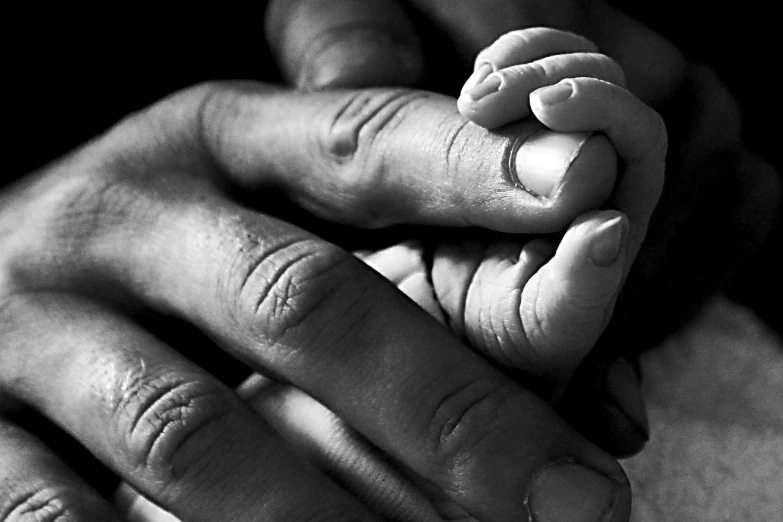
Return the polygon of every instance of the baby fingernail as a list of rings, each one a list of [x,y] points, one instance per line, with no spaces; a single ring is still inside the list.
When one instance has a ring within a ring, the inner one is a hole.
[[[596,231],[590,249],[590,258],[595,265],[602,267],[607,267],[613,264],[619,256],[626,238],[628,225],[626,220],[623,216],[619,216],[600,225]]]
[[[604,475],[572,462],[562,462],[547,466],[537,475],[530,491],[527,502],[531,520],[535,522],[604,522],[610,520],[618,497],[618,483]]]
[[[459,101],[477,102],[488,95],[498,91],[502,83],[499,76],[488,76],[485,80],[466,91],[461,97]]]
[[[649,440],[649,423],[647,411],[642,392],[640,378],[633,366],[626,359],[619,359],[610,366],[606,376],[606,390],[612,403],[618,407],[644,440]]]
[[[471,89],[482,82],[493,72],[493,68],[491,64],[484,62],[475,69],[475,70],[465,83],[461,91],[461,94],[464,94]]]
[[[554,196],[560,187],[567,171],[570,166],[577,157],[583,145],[589,137],[591,133],[562,133],[545,130],[528,137],[517,149],[514,164],[516,178],[524,189],[536,196],[546,198]]]
[[[537,97],[542,104],[546,106],[552,106],[567,100],[573,93],[573,88],[570,82],[565,82],[540,88],[533,92],[531,95]]]

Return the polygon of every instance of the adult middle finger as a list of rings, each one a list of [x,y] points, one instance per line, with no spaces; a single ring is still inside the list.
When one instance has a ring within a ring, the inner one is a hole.
[[[226,387],[131,322],[102,307],[73,295],[42,292],[4,296],[0,320],[0,391],[28,403],[64,429],[117,474],[184,520],[257,520],[259,516],[270,520],[369,520],[373,518],[357,501],[290,452],[269,426]],[[104,515],[108,508],[89,496],[87,487],[76,480],[54,456],[40,450],[13,456],[4,476],[20,491],[35,496],[20,511],[36,512],[31,508],[47,499],[54,516]],[[35,451],[35,443],[26,443]],[[9,461],[7,453],[0,460]]]
[[[52,220],[51,198],[38,200],[40,212],[25,225],[44,228],[52,246],[65,247],[54,256],[36,256],[36,243],[24,250],[25,230],[21,230],[4,262],[20,285],[87,291],[97,298],[118,291],[160,311],[181,315],[209,333],[231,352],[261,370],[292,383],[319,399],[375,444],[416,475],[433,484],[477,519],[515,520],[529,509],[537,516],[573,518],[575,513],[603,516],[611,510],[616,520],[627,516],[628,492],[617,464],[571,431],[545,404],[510,381],[456,341],[445,330],[350,255],[288,224],[243,208],[218,193],[208,181],[176,171],[186,163],[159,169],[157,178],[147,177],[85,195],[58,201]],[[222,161],[230,157],[248,172],[252,170],[243,157],[227,155],[224,141]],[[150,126],[144,124],[139,140],[148,140]],[[220,134],[226,139],[236,135],[236,129]],[[133,128],[123,130],[123,137],[134,136]],[[52,184],[68,176],[48,179]]]

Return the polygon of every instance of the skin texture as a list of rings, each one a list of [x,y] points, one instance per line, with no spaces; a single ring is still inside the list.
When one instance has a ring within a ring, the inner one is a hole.
[[[488,520],[512,520],[561,508],[556,496],[575,494],[552,484],[552,477],[587,482],[578,508],[602,513],[611,507],[614,519],[627,519],[630,496],[618,463],[574,432],[542,401],[487,363],[350,254],[296,226],[239,204],[230,194],[240,192],[258,205],[281,196],[329,220],[377,228],[396,222],[513,227],[520,232],[538,230],[545,214],[560,219],[576,209],[545,204],[513,184],[506,170],[519,137],[464,125],[452,98],[404,90],[344,91],[303,96],[259,84],[207,84],[178,93],[127,119],[81,149],[17,183],[0,194],[2,316],[0,378],[4,412],[32,407],[86,447],[98,460],[152,500],[186,520],[212,519],[230,513],[233,520],[256,519],[261,512],[270,519],[371,519],[366,506],[286,448],[266,421],[247,408],[224,384],[182,355],[197,347],[165,343],[135,322],[140,312],[173,316],[200,328],[220,347],[252,368],[302,389],[333,411],[378,450],[390,456],[443,515]],[[3,491],[2,512],[37,509],[25,503],[32,491],[51,490],[70,516],[110,509],[75,493],[80,485],[60,466],[31,468],[30,476],[18,477],[18,466],[4,467],[3,481],[21,481],[19,489]],[[634,98],[613,98],[621,105],[596,116],[650,110]],[[660,131],[651,126],[616,147],[630,152]],[[480,145],[481,154],[455,156],[454,139]],[[44,460],[58,460],[46,445],[38,450]],[[660,179],[660,172],[638,172],[640,179]],[[623,124],[606,119],[599,127]],[[565,184],[552,201],[568,193]]]
[[[667,125],[671,142],[666,171],[666,184],[637,263],[629,278],[608,331],[575,378],[563,414],[591,439],[617,455],[628,455],[640,450],[646,439],[630,422],[615,414],[617,398],[628,390],[613,390],[605,377],[616,357],[631,358],[655,345],[693,317],[751,257],[771,229],[781,185],[773,168],[743,143],[740,132],[742,116],[736,101],[710,68],[689,63],[680,51],[663,37],[602,1],[470,0],[443,2],[432,0],[392,0],[324,2],[320,0],[298,0],[293,2],[271,1],[268,7],[267,38],[286,79],[305,90],[350,85],[377,85],[392,82],[419,85],[455,95],[464,78],[485,60],[481,52],[506,32],[528,27],[549,26],[568,30],[585,37],[622,68],[629,90],[659,111]],[[320,53],[305,56],[295,50],[309,46],[307,36],[295,42],[289,29],[309,24],[318,41],[331,43]],[[780,280],[769,261],[755,279],[772,282]],[[362,34],[362,42],[384,41],[382,52],[372,45],[349,45],[356,34]]]
[[[639,246],[629,239],[629,218],[617,211],[596,211],[577,216],[556,247],[541,238],[522,245],[506,242],[488,243],[446,242],[435,250],[431,272],[427,265],[421,245],[411,241],[378,251],[365,251],[354,254],[395,285],[422,308],[495,362],[543,379],[552,387],[544,395],[554,403],[567,385],[569,377],[605,327],[628,266],[627,260]],[[438,511],[389,463],[337,416],[297,388],[274,383],[258,375],[241,385],[239,393],[297,448],[388,519],[399,520],[430,520]],[[583,77],[572,97],[588,99],[589,108],[583,116],[579,110],[561,109],[560,122],[576,126],[587,116],[595,122],[611,101],[620,98],[621,87]],[[558,54],[552,64],[563,74],[585,72],[581,54],[566,54],[580,38],[554,30],[533,30],[525,46],[548,46],[544,52]],[[585,142],[571,167],[560,190],[574,190],[573,182],[581,177],[599,186],[607,166],[605,158],[615,159],[613,149],[590,148]],[[169,517],[126,485],[118,493],[120,505],[136,519],[151,522]],[[530,86],[557,82],[558,78],[535,78],[507,87],[512,91],[487,99],[474,111],[467,112],[470,119],[506,103],[506,96],[537,97]],[[535,113],[552,122],[546,107],[535,105]],[[609,126],[609,136],[625,136],[633,133]],[[598,75],[605,71],[600,60],[589,61]],[[619,149],[627,154],[629,142],[619,139]],[[642,177],[638,184],[644,185],[644,176],[634,175],[633,166],[623,176]],[[558,156],[559,150],[545,149],[549,157]],[[649,136],[635,140],[639,143],[649,142]],[[530,110],[518,112],[520,117],[529,116]],[[567,200],[566,207],[581,208]],[[519,170],[536,166],[529,162]]]
[[[750,197],[749,196],[749,200],[752,200],[754,198]],[[648,69],[651,70],[655,70],[652,68]]]

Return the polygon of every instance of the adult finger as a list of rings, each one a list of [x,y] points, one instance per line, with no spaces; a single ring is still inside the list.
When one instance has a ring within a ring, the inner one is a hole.
[[[416,83],[421,78],[423,61],[416,32],[400,6],[393,0],[274,0],[269,3],[265,18],[265,27],[267,39],[287,80],[301,89],[318,89],[349,86],[358,87],[381,85],[407,85]]]
[[[9,521],[22,520],[64,520],[76,522],[86,522],[95,520],[120,521],[121,517],[103,498],[71,470],[43,443],[27,432],[4,419],[0,419],[0,519]]]
[[[629,263],[636,257],[647,230],[650,218],[663,189],[664,171],[668,140],[665,126],[660,116],[628,91],[616,85],[593,78],[577,78],[565,80],[555,85],[541,88],[530,95],[531,108],[536,117],[553,130],[568,132],[583,130],[602,130],[609,138],[623,162],[624,169],[615,188],[612,200],[617,209],[626,214],[630,221],[628,256]]]
[[[442,521],[431,502],[379,451],[323,405],[297,388],[271,380],[258,374],[253,374],[237,388],[237,394],[266,419],[294,450],[309,460],[388,521]],[[116,491],[115,499],[123,507],[122,512],[127,513],[132,522],[176,522],[174,517],[139,494],[126,483]]]
[[[184,520],[256,520],[260,517],[276,520],[351,519],[368,520],[372,518],[357,501],[289,452],[273,431],[229,390],[205,372],[127,321],[82,299],[69,296],[41,293],[34,296],[16,295],[4,302],[0,365],[0,379],[4,391],[33,406],[86,446],[94,455],[140,491]]]
[[[129,188],[119,186],[94,198],[69,199],[66,212],[48,226],[47,251],[55,245],[66,246],[53,258],[34,254],[35,248],[5,261],[19,284],[76,289],[98,298],[117,293],[159,311],[180,316],[202,329],[238,358],[276,379],[293,384],[324,404],[388,456],[479,520],[516,520],[526,512],[542,519],[572,520],[576,515],[623,520],[629,507],[628,489],[618,464],[579,437],[540,400],[517,385],[464,346],[393,287],[351,255],[285,222],[242,208],[191,177],[178,178],[171,174],[135,187],[138,199],[120,204],[116,198]],[[247,453],[229,451],[217,468],[237,475],[249,466],[262,475]],[[251,474],[252,480],[228,490],[259,489],[266,481]],[[245,443],[244,430],[224,430],[220,422],[220,433],[235,433],[237,448]],[[43,211],[26,225],[38,229],[52,210]],[[46,410],[51,417],[70,410],[58,407]],[[84,223],[101,223],[84,235]],[[262,431],[251,438],[257,446],[264,439]],[[144,351],[148,367],[158,360]],[[181,511],[199,508],[198,504],[180,505]],[[58,399],[54,391],[35,396]],[[299,491],[313,482],[308,480],[290,491]],[[155,497],[156,489],[148,484],[145,493]],[[87,361],[75,358],[73,364],[88,367]],[[213,509],[230,509],[224,503],[216,502]],[[28,233],[22,228],[17,239],[22,242]],[[253,428],[260,431],[257,421],[245,420]],[[278,469],[296,469],[279,462]],[[101,425],[83,430],[100,432]]]
[[[580,133],[569,134],[550,132],[534,121],[525,121],[495,133],[468,123],[459,115],[453,99],[421,91],[395,90],[371,90],[302,94],[264,91],[262,87],[212,86],[212,96],[202,104],[203,93],[191,97],[201,104],[205,144],[219,166],[244,189],[274,188],[287,194],[300,206],[328,220],[364,227],[380,227],[400,223],[482,227],[508,232],[539,232],[564,230],[577,215],[599,207],[611,194],[616,172],[615,155],[610,143],[603,137]]]

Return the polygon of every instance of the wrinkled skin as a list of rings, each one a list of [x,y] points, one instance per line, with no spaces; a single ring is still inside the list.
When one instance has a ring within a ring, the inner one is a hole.
[[[688,320],[745,265],[771,229],[779,196],[779,181],[772,166],[749,150],[741,139],[741,112],[734,98],[710,69],[690,63],[671,42],[602,1],[460,0],[454,2],[377,0],[370,2],[301,0],[294,2],[269,2],[266,33],[286,79],[305,89],[396,83],[419,84],[453,94],[462,83],[467,66],[484,47],[509,30],[548,24],[589,37],[624,69],[629,89],[662,113],[670,135],[665,188],[638,260],[630,277],[607,335],[584,364],[562,409],[570,419],[592,438],[619,455],[638,452],[646,437],[616,412],[615,392],[605,382],[605,373],[617,356],[631,356],[654,345]],[[754,278],[763,285],[781,281],[768,261],[767,270]],[[595,422],[596,415],[607,422]]]

